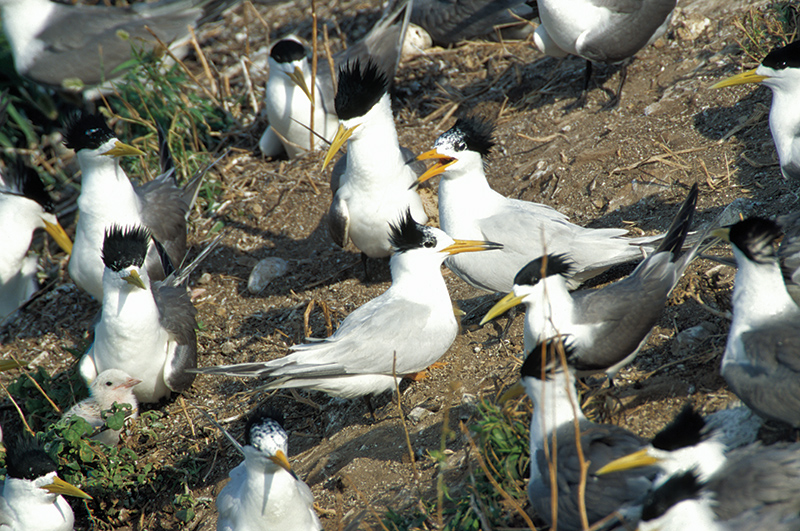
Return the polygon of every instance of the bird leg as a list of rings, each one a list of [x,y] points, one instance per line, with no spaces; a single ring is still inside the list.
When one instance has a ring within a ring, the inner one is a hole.
[[[445,362],[435,362],[424,370],[418,372],[406,374],[404,377],[410,380],[415,382],[423,380],[429,376],[428,371],[432,369],[442,368],[448,364]]]
[[[362,398],[373,420],[373,422],[377,422],[377,418],[376,417],[374,408],[372,404],[371,397],[371,395],[367,394],[362,396]],[[362,252],[362,256],[364,256],[363,254]]]
[[[616,107],[620,102],[622,93],[622,89],[627,77],[627,72],[628,60],[622,63],[619,73],[620,73],[620,80],[615,94],[613,94],[609,101],[603,106],[602,110],[610,110]]]
[[[578,108],[584,108],[587,102],[587,96],[593,67],[591,61],[586,60],[585,67],[583,88],[579,97],[572,103],[565,107],[565,111],[569,111]]]
[[[371,279],[369,273],[367,264],[368,258],[366,254],[362,252],[361,255],[361,260],[364,272],[365,283],[368,283]]]

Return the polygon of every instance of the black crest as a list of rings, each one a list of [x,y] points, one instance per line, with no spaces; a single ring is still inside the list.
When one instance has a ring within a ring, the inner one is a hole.
[[[780,228],[774,221],[764,218],[754,216],[730,226],[729,238],[731,243],[744,253],[750,260],[760,263],[766,263],[774,260],[775,254],[773,243],[782,233]]]
[[[54,204],[52,198],[46,189],[38,174],[34,169],[17,159],[6,176],[7,182],[13,193],[19,194],[39,204],[45,212],[54,212]]]
[[[548,255],[534,259],[521,269],[515,277],[514,284],[519,285],[535,285],[544,278],[555,275],[570,276],[572,269],[572,264],[563,253],[558,255]]]
[[[565,354],[568,364],[574,353],[574,348],[563,343],[562,339],[556,338],[550,338],[533,348],[526,358],[521,368],[521,377],[532,377],[541,380],[543,366],[545,371],[545,376],[548,380],[551,374],[560,364],[560,357],[558,349],[564,344]]]
[[[245,445],[251,445],[253,429],[262,429],[275,430],[279,429],[285,431],[284,427],[285,421],[284,415],[279,411],[273,408],[260,408],[250,415],[245,427]]]
[[[685,473],[674,475],[655,490],[648,493],[642,510],[641,521],[649,521],[661,517],[675,505],[683,501],[691,499],[696,499],[703,484],[699,482],[697,474],[693,470]]]
[[[475,115],[460,118],[452,128],[441,135],[440,140],[444,142],[449,142],[452,147],[457,151],[463,151],[467,150],[479,153],[483,157],[487,157],[494,144],[492,137],[496,125],[490,120]]]
[[[117,225],[106,230],[102,251],[102,256],[105,266],[116,272],[132,265],[140,268],[144,263],[150,238],[150,234],[148,230],[141,226],[123,228]]]
[[[777,48],[773,50],[766,56],[762,62],[763,66],[777,70],[781,70],[787,68],[795,68],[800,67],[800,41],[796,41],[783,47]]]
[[[655,252],[664,252],[669,251],[672,255],[672,262],[676,261],[679,257],[685,240],[692,222],[699,192],[697,183],[694,183],[682,205],[679,211],[675,216],[664,238]]]
[[[705,437],[703,431],[706,423],[702,415],[695,411],[691,404],[687,404],[671,423],[657,433],[650,443],[655,448],[667,451],[671,451],[696,445],[702,441]]]
[[[57,470],[56,464],[53,460],[44,450],[39,440],[29,436],[19,436],[9,441],[6,448],[7,453],[6,458],[7,473],[9,477],[18,479],[33,480],[46,475]]]
[[[96,149],[109,140],[116,137],[116,136],[106,123],[103,117],[99,114],[88,114],[78,111],[69,118],[65,124],[64,143],[66,147],[74,150],[77,152],[83,149]]]
[[[437,243],[435,236],[422,225],[416,222],[412,217],[409,209],[396,224],[390,222],[390,242],[396,253],[402,252],[423,247],[428,248],[432,248],[436,247]]]
[[[337,115],[340,120],[347,120],[365,115],[380,99],[388,91],[388,82],[386,76],[372,59],[368,59],[363,66],[359,60],[351,61],[341,66],[338,73],[338,87],[334,102]]]
[[[273,46],[270,52],[270,57],[280,64],[287,64],[302,59],[306,57],[306,48],[300,43],[292,39],[282,39]]]

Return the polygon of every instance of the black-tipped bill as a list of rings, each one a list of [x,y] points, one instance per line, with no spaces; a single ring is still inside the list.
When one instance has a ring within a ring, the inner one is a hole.
[[[467,252],[474,252],[488,250],[499,250],[503,248],[503,245],[495,242],[470,240],[454,240],[454,243],[440,251],[441,252],[451,255]]]

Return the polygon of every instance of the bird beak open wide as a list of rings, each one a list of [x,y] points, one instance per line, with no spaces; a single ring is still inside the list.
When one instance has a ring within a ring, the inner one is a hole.
[[[73,244],[63,228],[57,220],[56,223],[52,223],[45,219],[43,219],[45,226],[45,230],[54,240],[67,254],[71,254]]]
[[[116,388],[131,388],[138,384],[142,382],[142,380],[134,378],[127,378],[126,381],[117,386]]]
[[[146,289],[146,287],[143,280],[136,270],[131,270],[128,276],[122,277],[125,281],[134,286],[138,287],[142,289]]]
[[[117,141],[114,147],[108,151],[102,154],[108,156],[120,157],[124,156],[139,155],[144,155],[145,153],[137,148],[133,146]]]
[[[455,163],[456,159],[442,155],[435,149],[433,149],[417,156],[414,160],[422,161],[423,160],[436,160],[435,164],[429,168],[421,175],[417,179],[410,187],[409,190],[420,185],[427,180],[444,172],[446,168]]]
[[[80,489],[55,476],[52,483],[41,487],[43,489],[54,494],[64,495],[87,499],[92,499],[92,497]]]
[[[730,227],[722,227],[711,231],[711,235],[724,241],[730,242]]]
[[[451,255],[467,252],[472,252],[488,250],[498,250],[503,248],[503,245],[495,242],[470,240],[454,240],[454,243],[440,251],[441,252]]]
[[[612,461],[599,469],[594,473],[597,475],[602,475],[614,472],[619,472],[652,465],[658,463],[659,459],[648,454],[647,447],[640,450]]]
[[[294,477],[296,478],[296,474],[294,473],[286,455],[279,449],[274,456],[267,457],[274,463],[282,468],[288,472]]]
[[[525,296],[517,296],[512,292],[511,292],[505,296],[492,307],[483,318],[479,324],[481,326],[502,314],[513,307],[521,303]]]
[[[752,83],[759,83],[768,78],[770,76],[757,75],[755,68],[741,73],[728,78],[713,85],[711,88],[714,89],[737,85]]]
[[[305,81],[303,73],[300,67],[296,66],[293,72],[287,75],[305,94],[313,104],[313,98],[309,89]]]
[[[332,141],[323,161],[322,171],[323,171],[333,157],[344,145],[358,126],[358,124],[348,129],[344,125],[340,124],[338,129]]]

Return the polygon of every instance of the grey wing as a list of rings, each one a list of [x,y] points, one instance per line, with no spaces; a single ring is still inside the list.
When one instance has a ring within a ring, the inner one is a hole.
[[[403,146],[400,147],[402,156],[405,162],[414,172],[418,177],[426,171],[427,167],[424,162],[416,160],[416,157],[413,151]]]
[[[516,11],[522,9],[530,11],[522,0],[415,0],[414,7],[411,17],[411,22],[421,27],[427,31],[435,43],[439,45],[447,45],[489,34],[494,26],[517,22],[508,12],[509,9]]]
[[[349,243],[349,212],[346,202],[337,195],[334,195],[332,201],[328,214],[328,227],[330,236],[337,245],[343,248]]]
[[[344,182],[342,180],[345,175],[347,159],[347,153],[344,153],[335,164],[332,170],[331,175],[330,187],[333,197]]]
[[[196,316],[197,311],[192,303],[186,288],[182,286],[170,286],[160,283],[156,283],[153,293],[156,304],[159,310],[159,320],[162,326],[167,329],[176,344],[175,348],[167,358],[164,370],[164,381],[172,391],[181,391],[190,386],[196,375],[187,371],[197,366]]]
[[[777,221],[784,231],[784,237],[778,251],[778,255],[783,275],[787,290],[796,302],[800,299],[800,213],[791,214],[779,217]]]
[[[134,188],[142,205],[142,218],[144,223],[152,233],[154,238],[163,245],[173,265],[178,266],[182,263],[186,253],[186,214],[190,208],[183,198],[184,191],[177,186],[174,176],[174,172],[167,172],[144,184]]]

